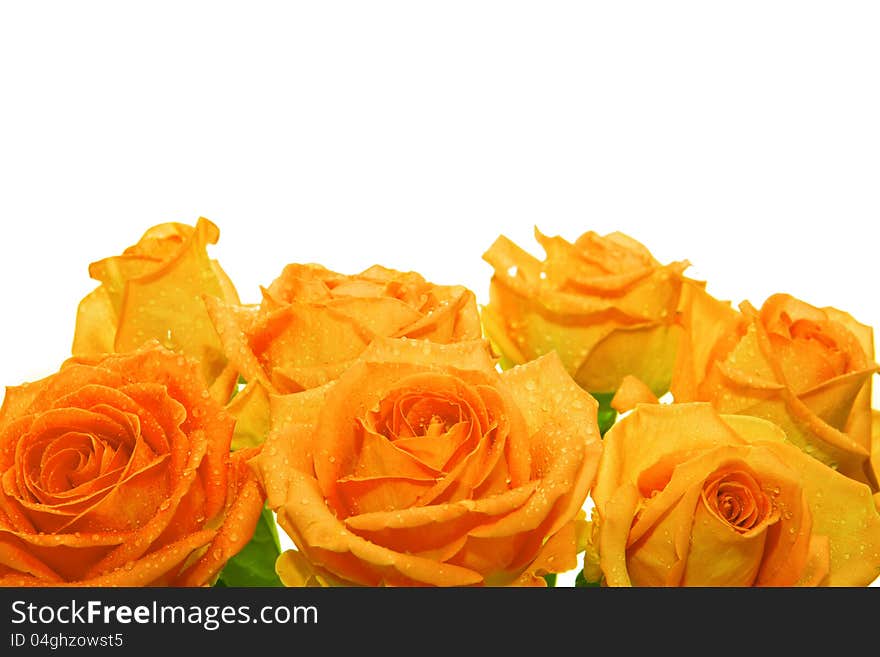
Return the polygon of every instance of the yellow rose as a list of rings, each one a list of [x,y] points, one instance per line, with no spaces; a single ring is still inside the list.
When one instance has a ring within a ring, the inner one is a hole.
[[[740,415],[720,415],[709,403],[698,402],[666,405],[639,405],[607,432],[594,490],[594,540],[607,586],[868,586],[880,573],[880,516],[868,486],[841,475],[788,442],[782,430],[766,420]]]
[[[682,318],[685,330],[671,385],[675,402],[710,401],[720,412],[750,415],[770,420],[784,430],[788,440],[816,458],[855,479],[868,483],[877,491],[878,483],[871,464],[871,378],[879,370],[874,360],[872,330],[844,312],[831,308],[818,308],[786,294],[776,294],[768,298],[759,311],[744,301],[739,312],[697,287],[688,285],[683,295]]]
[[[224,356],[219,339],[202,300],[202,294],[214,295],[231,303],[238,303],[237,291],[218,263],[207,256],[206,246],[217,242],[220,230],[209,221],[201,217],[194,227],[178,223],[162,223],[147,230],[138,242],[118,255],[94,262],[89,267],[90,276],[102,283],[79,303],[72,349],[73,356],[89,357],[105,353],[133,351],[152,339],[168,348],[196,358],[216,400],[226,403],[238,376]]]
[[[279,522],[298,548],[280,556],[276,568],[286,585],[447,586],[545,585],[542,574],[570,570],[577,564],[577,528],[601,451],[594,400],[571,380],[554,353],[499,375],[485,340],[443,345],[424,340],[377,338],[338,379],[318,388],[272,398],[273,427],[259,454],[253,461]]]
[[[542,261],[527,253],[503,236],[499,237],[482,257],[495,268],[490,285],[490,300],[481,314],[486,333],[506,363],[520,364],[552,351],[557,352],[570,375],[586,390],[592,393],[613,394],[626,374],[634,375],[646,383],[657,396],[668,390],[678,337],[676,314],[686,261],[662,266],[642,244],[619,232],[603,236],[587,231],[572,244],[560,237],[547,237],[536,229],[535,236],[547,255]]]

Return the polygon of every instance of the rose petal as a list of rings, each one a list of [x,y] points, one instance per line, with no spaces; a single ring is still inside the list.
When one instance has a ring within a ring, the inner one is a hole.
[[[658,398],[646,384],[636,377],[631,375],[625,375],[622,380],[609,405],[619,413],[623,414],[631,410],[641,403],[648,404],[659,404]]]
[[[325,307],[351,319],[365,328],[373,335],[390,336],[396,336],[420,320],[422,316],[415,308],[398,299],[391,297],[352,297],[336,298],[326,303]]]
[[[591,352],[574,373],[575,380],[586,390],[599,393],[612,393],[616,391],[625,375],[633,374],[645,383],[658,397],[668,391],[681,329],[674,325],[648,324],[643,326],[620,327],[596,342]]]
[[[458,286],[447,287],[435,285],[432,289],[433,294],[439,297],[438,303],[428,308],[427,312],[412,323],[393,334],[386,334],[392,337],[407,337],[413,339],[426,339],[433,342],[444,343],[478,340],[483,336],[474,294],[468,289]]]
[[[292,303],[265,316],[249,337],[249,342],[257,358],[264,362],[275,363],[283,367],[298,368],[318,367],[356,358],[371,340],[373,335],[348,316],[331,308],[298,303]],[[277,387],[280,382],[273,377],[272,382]],[[284,392],[295,392],[295,390],[280,390]]]
[[[202,295],[222,296],[224,291],[216,276],[211,262],[206,253],[206,245],[216,242],[218,234],[216,227],[205,219],[199,219],[192,233],[181,245],[174,257],[164,262],[155,270],[127,280],[120,310],[114,349],[121,352],[135,350],[152,337],[170,348],[180,350],[197,358],[207,381],[213,381],[224,369],[226,362],[219,339],[202,300]]]
[[[392,584],[396,585],[419,584],[458,586],[481,583],[483,577],[468,569],[397,552],[369,542],[347,530],[324,503],[324,498],[315,479],[295,470],[290,472],[290,485],[287,502],[278,510],[279,521],[290,536],[299,538],[297,545],[306,552],[312,562],[324,566],[341,577],[350,581],[369,582],[373,585]]]
[[[152,513],[147,521],[130,534],[127,540],[103,558],[92,565],[85,577],[94,577],[120,566],[126,562],[141,558],[150,548],[169,528],[184,497],[194,494],[191,490],[196,479],[196,467],[202,460],[207,447],[207,439],[203,432],[198,432],[191,437],[187,464],[174,481],[174,488],[165,495],[148,498]],[[202,521],[209,517],[202,510]],[[201,506],[204,510],[204,500]],[[187,515],[192,519],[192,513]]]
[[[871,489],[865,484],[853,480],[823,465],[815,459],[797,457],[794,446],[786,444],[768,445],[800,478],[812,514],[813,534],[828,536],[831,542],[831,567],[828,582],[828,586],[866,586],[875,580],[880,570],[880,513],[873,501]]]
[[[116,333],[117,315],[106,288],[102,286],[97,288],[83,298],[78,306],[72,349],[72,355],[85,355],[112,352]]]
[[[548,529],[543,535],[552,535],[574,516],[582,506],[594,479],[602,446],[596,423],[597,402],[575,384],[554,353],[505,372],[502,376],[513,396],[516,408],[521,410],[531,435],[530,444],[531,478],[540,481],[538,492],[519,510],[491,526],[481,529],[478,535],[487,537],[513,534],[546,523]],[[511,437],[519,433],[511,430]],[[507,460],[510,465],[512,460],[509,454]]]
[[[685,586],[752,586],[760,568],[767,538],[767,525],[765,520],[757,529],[744,533],[733,531],[730,526],[708,510],[704,504],[697,503],[693,519],[691,533],[691,545],[688,555],[686,568],[681,583]]]
[[[228,303],[217,297],[209,295],[202,295],[203,303],[222,344],[224,353],[232,364],[248,382],[259,381],[271,392],[276,392],[268,374],[253,352],[246,333],[256,321],[258,308],[254,306],[241,306]]]
[[[601,516],[601,529],[599,543],[600,564],[607,586],[632,586],[627,567],[626,550],[630,528],[638,505],[638,491],[633,484],[625,483],[614,491],[612,495],[604,499],[602,503],[596,500],[596,504]]]
[[[680,585],[690,561],[692,523],[701,492],[700,482],[694,482],[690,479],[691,486],[676,486],[675,494],[670,494],[665,490],[655,498],[651,499],[632,524],[638,527],[638,532],[631,532],[626,552],[626,563],[629,578],[633,586],[658,586],[667,587]],[[706,468],[701,468],[704,475]],[[658,514],[660,508],[664,512]]]
[[[210,543],[216,531],[207,529],[189,535],[177,542],[163,547],[136,560],[127,562],[111,572],[70,584],[85,587],[112,587],[116,586],[135,587],[163,585],[165,577],[181,566],[194,551]]]
[[[469,534],[475,528],[491,522],[522,506],[537,488],[537,483],[533,482],[501,494],[475,500],[465,499],[450,503],[426,506],[415,506],[393,511],[383,511],[359,514],[345,519],[345,525],[360,536],[375,543],[400,552],[410,552],[418,554],[439,548]]]
[[[224,514],[223,523],[206,551],[198,561],[184,571],[175,582],[175,586],[199,586],[212,582],[230,558],[236,555],[249,542],[264,507],[264,497],[254,473],[247,467],[246,460],[249,454],[240,452],[233,455],[230,467],[229,498],[233,502]]]
[[[570,571],[577,567],[577,521],[572,521],[548,539],[528,569],[521,574],[511,585],[516,586],[529,586],[546,587],[547,585],[544,575],[551,573],[560,573]]]
[[[670,389],[676,402],[687,402],[701,399],[700,388],[714,362],[725,359],[734,347],[745,322],[744,317],[726,302],[720,301],[706,292],[704,284],[686,281],[682,288],[680,303],[680,320],[683,330],[676,357]]]
[[[839,431],[844,432],[868,449],[870,442],[869,435],[847,432],[847,423],[853,415],[852,411],[860,394],[866,389],[870,392],[870,383],[875,370],[860,370],[826,380],[815,387],[802,392],[799,396],[801,402],[813,413],[822,420]]]
[[[62,582],[63,578],[38,558],[33,555],[26,545],[16,542],[9,536],[0,534],[0,566],[8,566],[14,571],[34,576],[48,585]]]
[[[269,431],[271,419],[269,389],[258,379],[250,382],[234,397],[227,407],[227,411],[235,420],[235,427],[230,448],[235,450],[247,447],[254,447],[263,444]]]

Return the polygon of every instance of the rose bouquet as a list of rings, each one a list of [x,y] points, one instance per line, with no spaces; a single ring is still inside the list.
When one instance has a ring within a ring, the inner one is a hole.
[[[339,273],[315,263],[284,263],[257,303],[242,303],[236,285],[206,250],[220,238],[217,226],[202,218],[193,226],[169,222],[149,228],[137,243],[88,267],[99,286],[82,300],[71,324],[72,355],[42,380],[7,387],[0,415],[0,586],[548,586],[559,573],[577,572],[577,586],[867,586],[880,576],[880,414],[872,408],[873,330],[846,312],[777,293],[758,307],[745,300],[737,308],[708,294],[709,284],[686,277],[688,261],[661,264],[647,247],[627,235],[586,232],[573,241],[536,232],[543,260],[500,235],[483,256],[492,269],[486,302],[459,281],[440,284],[382,262],[358,273]]]

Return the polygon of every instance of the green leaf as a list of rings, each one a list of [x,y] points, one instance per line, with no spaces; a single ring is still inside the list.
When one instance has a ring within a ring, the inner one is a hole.
[[[227,403],[231,402],[236,396],[246,385],[246,380],[240,375],[239,375],[235,386],[234,386],[229,399]]]
[[[601,587],[601,577],[599,581],[589,581],[585,578],[583,569],[576,575],[575,582],[575,587]]]
[[[557,578],[557,573],[549,573],[543,576],[545,580],[548,588],[556,586]]]
[[[222,587],[279,587],[283,586],[275,570],[275,562],[281,551],[274,516],[268,508],[264,508],[251,540],[240,552],[229,560],[221,573],[215,586]]]
[[[611,401],[614,397],[614,393],[589,393],[596,399],[599,404],[598,413],[598,423],[601,437],[604,437],[605,434],[616,421],[617,413],[610,405]]]

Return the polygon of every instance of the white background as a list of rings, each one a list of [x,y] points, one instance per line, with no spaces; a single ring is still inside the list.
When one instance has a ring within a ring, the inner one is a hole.
[[[93,2],[0,1],[0,386],[49,375],[69,353],[77,302],[96,285],[88,276],[87,264],[134,244],[147,227],[165,221],[192,223],[202,214],[220,226],[220,242],[210,251],[232,277],[244,301],[259,301],[259,285],[268,285],[287,262],[316,262],[350,274],[375,263],[420,272],[435,283],[465,283],[485,302],[491,270],[480,256],[501,232],[534,252],[533,227],[574,240],[583,231],[623,231],[644,243],[663,262],[684,259],[717,297],[760,304],[772,292],[788,292],[814,304],[836,306],[871,326],[880,326],[877,258],[880,212],[880,8],[876,2],[479,2]]]

